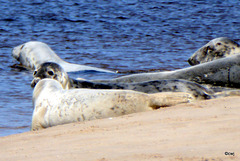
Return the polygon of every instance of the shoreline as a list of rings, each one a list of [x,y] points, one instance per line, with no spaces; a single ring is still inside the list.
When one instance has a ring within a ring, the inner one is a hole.
[[[208,100],[198,101],[191,103],[178,105],[153,111],[137,113],[118,117],[61,125],[34,132],[27,132],[0,137],[0,152],[1,160],[95,160],[101,161],[116,160],[209,160],[239,160],[240,148],[239,141],[240,143],[240,119],[239,115],[240,111],[240,97],[234,96]]]

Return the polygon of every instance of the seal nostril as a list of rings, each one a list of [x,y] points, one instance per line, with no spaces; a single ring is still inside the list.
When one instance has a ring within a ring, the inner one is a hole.
[[[31,86],[33,89],[36,85],[36,83],[34,82],[33,83],[32,81]]]
[[[191,66],[192,64],[193,66],[192,59],[188,59],[188,62]]]

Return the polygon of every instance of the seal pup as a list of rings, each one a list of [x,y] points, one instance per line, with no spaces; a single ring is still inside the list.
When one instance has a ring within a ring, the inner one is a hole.
[[[236,42],[226,37],[221,37],[214,39],[209,42],[205,45],[199,49],[188,59],[188,63],[191,65],[196,65],[198,64],[207,62],[212,61],[217,59],[222,58],[236,54],[239,54],[240,52],[240,45]]]
[[[113,73],[112,71],[88,66],[70,63],[67,62],[63,60],[46,44],[42,42],[36,41],[30,41],[13,48],[12,53],[13,58],[14,58],[21,63],[21,65],[29,69],[35,70],[39,65],[45,62],[54,62],[62,66],[66,72],[72,72],[89,70],[92,71],[104,72]]]
[[[33,93],[33,103],[34,109],[32,119],[31,130],[37,130],[57,125],[80,121],[87,121],[97,119],[120,116],[133,113],[147,111],[157,109],[174,105],[181,103],[187,103],[193,100],[193,97],[188,93],[179,92],[171,93],[164,92],[160,93],[150,94],[128,90],[111,90],[89,89],[68,89],[70,90],[63,89],[63,86],[57,80],[46,78],[47,79],[40,80],[35,87]]]
[[[213,91],[200,85],[196,83],[184,80],[159,80],[143,82],[131,83],[109,83],[93,82],[86,80],[79,80],[71,79],[61,66],[55,63],[51,62],[47,62],[40,65],[39,68],[34,71],[33,76],[34,78],[31,84],[32,88],[36,85],[38,81],[45,78],[49,78],[54,79],[60,82],[62,85],[64,89],[77,88],[101,89],[125,89],[137,91],[147,93],[170,92],[185,92],[193,94],[194,97],[201,99],[207,99],[211,98],[211,93],[212,95]]]

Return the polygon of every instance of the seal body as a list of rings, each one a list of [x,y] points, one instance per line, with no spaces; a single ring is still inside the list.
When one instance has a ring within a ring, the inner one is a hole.
[[[93,80],[94,82],[98,82],[125,83],[129,83],[149,81],[155,80],[174,79],[182,79],[195,82],[202,84],[209,84],[213,85],[226,86],[238,88],[240,87],[240,54],[234,54],[236,55],[226,57],[221,59],[219,59],[190,67],[173,71],[161,72],[143,73],[135,74],[124,76],[109,80]]]
[[[221,37],[212,40],[202,47],[195,52],[188,60],[189,64],[191,65],[195,65],[211,61],[221,58],[228,57],[226,56],[231,56],[236,54],[240,54],[240,45],[236,42],[235,41],[225,37]]]
[[[139,92],[128,90],[106,90],[84,89],[73,89],[65,90],[59,82],[53,79],[47,79],[40,80],[35,87],[33,93],[33,102],[34,110],[32,118],[32,130],[36,130],[53,126],[63,124],[80,121],[85,121],[104,118],[110,117],[114,117],[132,113],[152,110],[173,105],[180,103],[186,103],[194,99],[190,94],[181,92],[171,93],[165,93],[147,94]]]
[[[109,82],[105,83],[98,82],[94,82],[87,80],[77,80],[69,78],[67,74],[61,66],[55,63],[49,62],[40,65],[38,69],[34,71],[34,78],[32,82],[31,86],[34,87],[38,81],[45,78],[49,78],[54,79],[58,81],[62,84],[64,89],[77,88],[101,89],[125,89],[137,91],[147,93],[170,92],[185,92],[193,94],[196,98],[205,99],[211,98],[211,93],[212,95],[213,91],[200,85],[196,83],[184,80],[177,79],[165,80],[156,80],[143,82],[129,83],[113,83]]]
[[[28,42],[13,48],[12,52],[12,56],[18,61],[20,62],[22,66],[26,67],[26,68],[34,70],[35,69],[41,64],[47,62],[54,62],[60,65],[64,68],[65,72],[72,72],[88,70],[93,71],[114,73],[114,72],[107,70],[99,68],[82,65],[77,64],[69,63],[63,60],[46,44],[42,42],[36,41],[30,41]]]

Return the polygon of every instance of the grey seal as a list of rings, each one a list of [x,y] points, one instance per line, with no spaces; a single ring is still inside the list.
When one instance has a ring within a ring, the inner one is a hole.
[[[37,130],[53,126],[69,123],[80,121],[87,121],[97,119],[119,116],[139,112],[148,111],[161,108],[162,107],[166,107],[181,103],[187,103],[194,100],[190,93],[177,92],[171,93],[165,92],[152,94],[148,94],[140,92],[129,90],[114,90],[92,89],[63,89],[62,83],[61,85],[59,81],[52,79],[46,78],[39,81],[35,87],[33,93],[33,103],[34,109],[33,113],[32,118],[31,130]]]
[[[236,54],[240,54],[240,45],[236,42],[233,40],[226,37],[220,37],[215,39],[214,39],[209,42],[205,45],[196,51],[188,60],[189,64],[192,65],[196,65],[198,64],[207,62],[212,61],[217,59],[226,57],[231,56]]]
[[[13,48],[12,53],[13,58],[20,62],[21,66],[22,66],[28,69],[34,70],[41,64],[45,62],[49,62],[49,61],[57,63],[61,65],[64,69],[67,72],[86,71],[86,70],[91,71],[114,73],[114,72],[109,70],[93,67],[88,66],[84,65],[69,63],[61,59],[47,44],[42,42],[36,41],[30,41]]]
[[[137,91],[146,93],[169,92],[185,92],[193,94],[196,98],[204,99],[208,99],[211,98],[211,94],[213,94],[213,91],[200,85],[196,83],[184,80],[170,79],[172,80],[156,80],[143,82],[129,83],[110,83],[112,82],[107,83],[95,82],[87,80],[78,80],[70,78],[69,77],[68,75],[60,65],[52,62],[48,62],[40,65],[39,68],[34,71],[33,76],[34,78],[31,84],[32,88],[36,85],[38,81],[45,78],[49,78],[54,79],[60,82],[62,85],[64,89],[77,88],[101,89],[125,89]]]
[[[239,88],[240,86],[240,54],[235,54],[237,55],[230,56],[212,61],[200,64],[186,68],[180,69],[174,71],[158,72],[145,73],[133,74],[119,77],[114,79],[104,80],[91,80],[95,82],[112,83],[125,83],[140,82],[156,80],[171,79],[182,79],[195,82],[202,84],[209,84],[219,86],[225,86]]]

